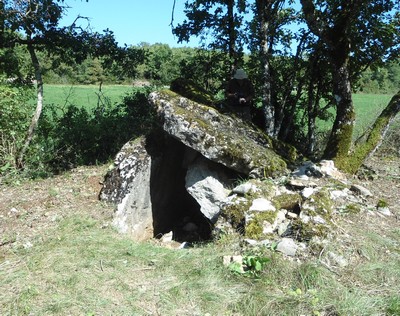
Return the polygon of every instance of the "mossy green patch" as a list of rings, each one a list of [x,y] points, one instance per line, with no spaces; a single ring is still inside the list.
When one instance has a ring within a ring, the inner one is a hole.
[[[302,198],[300,194],[298,193],[286,193],[279,195],[275,196],[272,200],[272,204],[274,205],[276,209],[285,209],[291,211],[292,211],[296,208],[301,204]]]
[[[380,199],[377,204],[377,208],[383,208],[388,207],[388,204],[385,200],[381,199]]]
[[[245,215],[251,205],[251,201],[250,201],[246,199],[236,199],[231,203],[223,208],[221,211],[221,215],[227,219],[229,221],[233,228],[238,229],[242,228],[244,225],[245,219]]]
[[[328,231],[328,227],[322,224],[317,224],[310,222],[306,223],[299,219],[297,219],[292,222],[291,227],[292,233],[295,239],[299,241],[303,241],[307,242],[311,240],[314,236],[321,237],[323,238],[327,236]]]
[[[314,207],[307,209],[307,215],[314,216],[319,215],[328,221],[330,220],[333,210],[334,204],[330,196],[329,190],[325,188],[323,188],[320,190],[315,192],[309,197],[309,201],[313,203],[310,204]]]
[[[346,204],[345,211],[346,213],[353,214],[357,214],[361,212],[361,206],[359,204],[351,203],[347,205]]]
[[[247,238],[259,240],[267,237],[267,234],[263,234],[265,222],[272,224],[275,222],[277,215],[278,211],[265,211],[263,212],[255,212],[252,214],[252,218],[246,224],[245,231],[245,235]]]
[[[175,92],[189,99],[202,104],[209,105],[214,105],[214,97],[209,93],[205,90],[190,80],[182,78],[178,78],[171,82],[170,89]]]

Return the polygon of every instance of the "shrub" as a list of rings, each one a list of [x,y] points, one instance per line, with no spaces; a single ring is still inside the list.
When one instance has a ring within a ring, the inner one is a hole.
[[[31,114],[33,110],[32,106],[28,106],[28,100],[32,97],[33,91],[31,87],[27,86],[22,86],[15,84],[6,82],[0,78],[0,169],[2,174],[15,167],[15,163],[20,147],[24,140],[29,126]]]
[[[131,139],[147,133],[153,128],[155,113],[147,100],[150,88],[141,88],[124,97],[121,103],[113,105],[106,99],[102,99],[96,108],[90,110],[76,105],[69,105],[62,115],[57,114],[57,109],[49,108],[44,111],[36,140],[36,146],[40,147],[42,155],[40,160],[44,163],[44,167],[53,172],[69,169],[78,165],[89,165],[106,162],[117,153],[124,143]],[[26,159],[37,166],[38,161],[34,161],[32,156]]]

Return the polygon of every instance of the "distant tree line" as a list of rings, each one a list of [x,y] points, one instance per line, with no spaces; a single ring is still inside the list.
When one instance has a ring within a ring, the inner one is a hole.
[[[89,56],[81,63],[65,63],[49,57],[42,53],[37,54],[42,61],[43,77],[46,84],[86,84],[97,85],[101,83],[106,84],[131,84],[135,81],[146,81],[150,84],[168,86],[173,79],[187,76],[188,71],[197,75],[190,78],[203,87],[215,93],[223,87],[224,81],[222,75],[223,56],[221,53],[219,59],[213,60],[217,53],[200,48],[185,47],[181,48],[171,47],[167,44],[155,44],[141,43],[134,48],[143,50],[144,60],[136,65],[135,75],[133,78],[115,70],[116,65],[110,68],[104,65],[102,59]],[[390,60],[379,65],[368,67],[361,73],[357,82],[353,88],[355,93],[395,94],[400,86],[400,59]],[[19,48],[19,58],[21,65],[21,72],[26,79],[32,71],[28,53]],[[250,55],[244,53],[244,60],[248,61],[246,65],[251,69]],[[286,59],[277,55],[276,60],[282,59],[281,64]],[[255,72],[252,68],[249,72]]]

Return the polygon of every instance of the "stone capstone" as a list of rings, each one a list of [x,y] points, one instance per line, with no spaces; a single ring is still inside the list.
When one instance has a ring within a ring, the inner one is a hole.
[[[272,141],[268,136],[248,123],[237,117],[220,113],[214,108],[194,102],[170,91],[152,92],[149,97],[150,102],[155,106],[160,117],[164,131],[184,144],[200,153],[208,159],[221,164],[240,173],[257,177],[275,176],[286,172],[286,164],[282,157],[275,153],[272,148]]]

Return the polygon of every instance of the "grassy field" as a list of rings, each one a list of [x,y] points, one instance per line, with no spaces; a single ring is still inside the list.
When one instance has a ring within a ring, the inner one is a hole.
[[[101,93],[102,101],[108,101],[110,105],[120,102],[125,95],[137,88],[125,85],[103,85],[100,93],[99,88],[99,86],[91,85],[76,85],[72,86],[64,85],[45,85],[44,89],[45,97],[44,103],[48,105],[54,105],[60,108],[62,108],[70,104],[90,108],[96,107],[99,99],[99,95]],[[379,115],[381,111],[388,103],[393,95],[375,94],[354,94],[353,97],[357,118],[356,125],[356,134],[370,125],[373,120]],[[32,100],[33,104],[36,101]]]
[[[95,108],[99,100],[99,94],[103,100],[101,101],[107,100],[111,105],[121,101],[125,95],[137,88],[126,85],[108,85],[102,86],[101,91],[99,91],[99,86],[91,85],[44,85],[44,105],[53,105],[62,109],[63,108],[69,105],[81,106],[87,108]],[[35,99],[30,102],[35,104]]]

